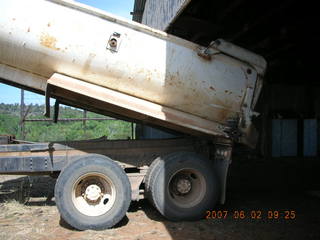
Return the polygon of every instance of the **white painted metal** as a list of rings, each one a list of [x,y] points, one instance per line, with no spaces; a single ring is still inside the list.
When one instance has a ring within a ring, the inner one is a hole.
[[[127,21],[81,4],[66,1],[50,0],[31,0],[27,1],[11,0],[0,0],[0,78],[26,85],[30,85],[29,79],[38,77],[37,89],[43,89],[43,79],[48,79],[56,72],[111,89],[174,109],[206,119],[224,126],[230,118],[250,119],[252,112],[251,106],[252,95],[258,75],[254,64],[250,64],[249,58],[245,62],[217,51],[210,61],[198,55],[200,46],[134,22]],[[108,43],[114,33],[119,33],[116,49],[111,49]],[[16,72],[28,74],[29,78],[21,79]],[[245,56],[262,58],[254,54]],[[238,47],[236,51],[243,51]]]
[[[222,39],[219,39],[211,43],[211,46],[218,50],[222,51],[224,53],[241,60],[250,64],[257,70],[258,74],[262,75],[263,76],[266,69],[267,64],[264,58],[249,51],[239,47],[226,41]]]
[[[114,185],[112,181],[106,176],[102,174],[96,172],[92,172],[82,176],[76,181],[72,188],[72,192],[71,194],[72,198],[72,202],[75,208],[80,212],[85,215],[94,217],[102,215],[111,210],[116,200],[116,190]]]

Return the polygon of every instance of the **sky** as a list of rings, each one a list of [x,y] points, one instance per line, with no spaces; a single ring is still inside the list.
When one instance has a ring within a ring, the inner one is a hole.
[[[108,12],[131,20],[133,18],[130,14],[133,10],[134,0],[79,0],[75,0],[78,2],[98,8],[104,10]],[[20,103],[20,95],[21,89],[13,87],[0,83],[0,103],[7,103],[5,104],[14,103]],[[41,95],[26,91],[25,92],[25,104],[44,104],[44,97]]]

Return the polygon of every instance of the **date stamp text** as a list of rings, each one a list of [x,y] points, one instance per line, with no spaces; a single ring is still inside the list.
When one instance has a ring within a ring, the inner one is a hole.
[[[209,220],[210,219],[231,219],[229,218],[236,219],[252,219],[256,220],[263,219],[271,219],[269,220],[276,219],[292,220],[296,219],[296,211],[292,210],[269,210],[265,211],[259,210],[236,210],[232,211],[228,210],[212,210],[210,211],[206,211],[206,215],[205,218]]]

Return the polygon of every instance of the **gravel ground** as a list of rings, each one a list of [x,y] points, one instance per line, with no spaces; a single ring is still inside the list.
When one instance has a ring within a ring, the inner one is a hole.
[[[299,239],[320,239],[320,199],[317,192],[308,193],[300,192],[293,193],[257,191],[253,192],[242,192],[236,189],[228,193],[226,204],[215,209],[208,209],[208,219],[192,222],[172,222],[165,219],[145,200],[138,202],[133,202],[126,216],[118,225],[111,229],[103,231],[77,231],[61,220],[52,195],[54,181],[46,177],[33,177],[29,178],[12,176],[8,177],[0,176],[0,189],[2,189],[0,208],[0,240],[15,240],[78,239],[93,239],[97,240],[110,239],[142,240],[147,239],[157,240],[163,239],[186,240],[214,239],[218,240],[229,239],[245,240],[250,239],[288,239],[292,240]],[[21,188],[28,193],[21,194]],[[9,189],[16,189],[11,192],[5,192]],[[25,204],[18,203],[22,202],[29,201]]]

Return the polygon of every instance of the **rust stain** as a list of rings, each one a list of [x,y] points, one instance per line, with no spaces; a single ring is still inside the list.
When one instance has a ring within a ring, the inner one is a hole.
[[[214,87],[210,86],[210,89],[214,91],[216,91],[216,89]]]
[[[51,27],[51,23],[50,22],[46,25],[49,27]]]
[[[27,32],[30,32],[30,27],[28,27]]]
[[[42,34],[40,38],[40,44],[48,48],[50,48],[54,50],[59,50],[61,49],[56,47],[57,39],[54,37],[47,34]]]
[[[15,21],[16,19],[17,18],[12,18],[12,21]]]
[[[82,72],[83,74],[87,74],[89,72],[91,65],[93,59],[95,58],[96,54],[92,53],[90,53],[87,59],[84,64],[83,69],[82,67]]]
[[[217,108],[215,112],[216,116],[216,121],[220,122],[221,123],[225,123],[226,120],[229,116],[230,112],[228,110],[220,109],[219,111]]]
[[[166,77],[166,85],[173,86],[178,88],[182,87],[180,86],[185,84],[181,81],[179,80],[181,79],[179,71],[177,71],[177,72],[169,74]]]

